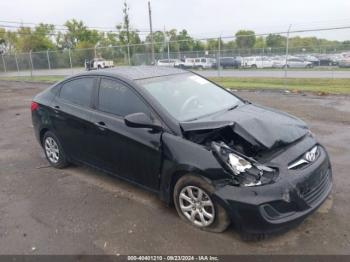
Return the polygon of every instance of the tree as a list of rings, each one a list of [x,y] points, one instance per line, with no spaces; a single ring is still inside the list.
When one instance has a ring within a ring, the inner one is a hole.
[[[166,33],[165,33],[161,31],[155,31],[157,32],[153,32],[154,45],[154,49],[156,53],[163,52],[165,47],[166,47],[167,43],[166,42]],[[148,34],[146,37],[146,41],[147,43],[151,43],[152,37],[151,39],[151,34]],[[149,48],[150,50],[150,45]]]
[[[252,48],[254,45],[256,41],[256,39],[255,32],[250,30],[239,30],[235,35],[236,37],[236,41],[237,47],[242,48]]]
[[[285,47],[286,39],[287,38],[281,35],[271,34],[269,34],[266,38],[266,43],[267,47],[273,48],[284,47]]]
[[[264,37],[261,36],[261,37],[256,38],[255,45],[254,43],[254,48],[258,48],[261,49],[265,47],[265,41]]]
[[[187,30],[183,29],[184,30],[180,31],[176,37],[179,45],[179,51],[191,51],[193,50],[194,42],[193,38],[188,34]]]
[[[37,51],[41,51],[51,49],[55,49],[55,45],[51,38],[53,34],[55,29],[53,25],[45,24],[41,23],[33,29],[29,27],[20,27],[17,31],[15,36],[8,33],[7,37],[12,43],[16,50],[17,51],[22,52]]]
[[[61,40],[61,47],[64,48],[74,48],[78,45],[82,45],[90,47],[95,47],[100,40],[100,35],[97,30],[89,30],[84,24],[82,21],[78,21],[74,19],[70,20],[68,20],[64,25],[67,27],[68,31],[63,36],[60,40]],[[84,44],[81,43],[84,42]]]
[[[0,28],[0,54],[4,53],[6,48],[6,42],[7,44],[6,37],[6,30],[4,28]]]
[[[206,43],[206,46],[207,50],[211,50],[209,51],[215,50],[215,51],[219,50],[219,43],[218,39],[208,39]],[[224,44],[222,40],[221,41],[220,45],[221,50],[224,49]]]
[[[139,36],[138,31],[131,28],[130,24],[129,15],[129,8],[126,2],[124,2],[123,11],[123,23],[120,24],[116,26],[118,33],[116,34],[118,41],[119,45],[129,45],[140,44],[141,40]]]

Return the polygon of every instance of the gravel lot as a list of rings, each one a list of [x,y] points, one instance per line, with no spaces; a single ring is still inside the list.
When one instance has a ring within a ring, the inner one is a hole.
[[[0,254],[350,254],[350,215],[349,194],[350,180],[349,176],[350,164],[350,97],[340,96],[326,96],[322,97],[266,92],[236,92],[241,96],[257,103],[277,108],[298,116],[310,124],[311,129],[329,151],[333,165],[335,187],[332,194],[317,212],[304,221],[300,226],[280,236],[275,236],[261,242],[243,242],[233,228],[222,234],[218,234],[203,232],[185,224],[178,218],[174,208],[168,208],[154,195],[97,171],[86,167],[73,166],[63,170],[57,170],[49,167],[42,151],[34,137],[30,116],[30,102],[32,97],[47,85],[16,82],[0,82]]]

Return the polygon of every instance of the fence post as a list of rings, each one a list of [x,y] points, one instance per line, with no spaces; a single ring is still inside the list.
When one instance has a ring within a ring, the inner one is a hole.
[[[3,53],[1,56],[2,56],[2,60],[4,69],[4,72],[7,72],[6,65]]]
[[[288,67],[288,63],[289,47],[289,38],[290,30],[292,25],[290,24],[287,32],[286,45],[286,53],[284,73],[284,83],[286,89],[287,86],[287,81]]]
[[[30,71],[30,77],[34,76],[33,75],[34,67],[32,57],[32,51],[30,50],[29,54],[30,66],[31,64]]]
[[[47,54],[48,68],[50,71],[51,69],[50,59],[49,54],[49,50],[47,50],[46,54]]]
[[[68,51],[69,55],[69,59],[70,63],[71,72],[73,75],[72,62],[71,54],[71,50],[69,47]]]
[[[131,65],[130,54],[130,47],[128,43],[127,46],[127,51],[128,65]]]
[[[167,50],[168,62],[170,58],[170,49],[169,40],[168,38],[167,45]]]
[[[17,57],[17,53],[16,52],[14,53],[16,66],[17,70],[19,76],[20,75],[19,66]]]
[[[218,52],[217,63],[218,75],[220,78],[221,74],[221,65],[220,61],[221,53],[221,35],[218,39]]]

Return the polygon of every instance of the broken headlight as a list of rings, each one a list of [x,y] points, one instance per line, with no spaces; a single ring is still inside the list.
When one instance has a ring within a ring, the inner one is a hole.
[[[233,181],[236,185],[245,186],[257,186],[267,184],[272,182],[275,174],[275,170],[269,167],[262,165],[258,164],[256,161],[248,159],[233,150],[224,143],[212,142],[212,149],[214,154],[226,171],[230,172],[233,176]]]

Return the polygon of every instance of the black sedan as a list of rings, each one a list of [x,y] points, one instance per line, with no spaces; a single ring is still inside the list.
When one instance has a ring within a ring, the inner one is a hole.
[[[155,193],[169,205],[174,204],[179,215],[182,219],[199,228],[215,232],[223,232],[232,222],[244,237],[260,237],[266,234],[284,230],[300,222],[321,205],[331,191],[332,185],[331,165],[325,148],[317,142],[304,122],[297,118],[270,108],[255,105],[238,97],[214,83],[196,74],[181,69],[143,66],[145,67],[123,67],[80,74],[68,78],[43,91],[34,98],[31,105],[32,119],[36,137],[43,148],[49,163],[55,168],[64,168],[70,163],[87,164],[129,181]]]

